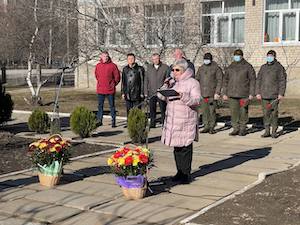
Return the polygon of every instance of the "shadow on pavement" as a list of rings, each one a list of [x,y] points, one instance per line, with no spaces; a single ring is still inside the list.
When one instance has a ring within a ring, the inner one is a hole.
[[[59,185],[66,184],[82,180],[85,178],[98,175],[111,173],[111,170],[109,166],[96,166],[98,167],[93,167],[85,168],[64,173],[63,174],[60,180]],[[16,179],[10,179],[4,180],[0,182],[0,192],[4,191],[11,188],[22,187],[39,182],[37,175],[35,176],[28,177]]]
[[[265,157],[269,155],[272,148],[270,147],[267,147],[263,148],[259,148],[233,154],[229,158],[215,162],[211,164],[209,164],[203,165],[199,167],[199,170],[195,171],[191,174],[192,180],[193,180],[198,177],[204,176],[215,172],[233,168],[242,164],[248,161],[253,160],[260,159]],[[161,177],[155,180],[150,182],[149,184],[153,192],[153,196],[159,194],[163,192],[169,192],[170,189],[175,186],[180,184],[171,181],[172,177],[168,176],[166,177]]]
[[[124,132],[120,130],[115,130],[117,131],[101,131],[95,134],[92,134],[92,137],[106,137],[118,135]]]

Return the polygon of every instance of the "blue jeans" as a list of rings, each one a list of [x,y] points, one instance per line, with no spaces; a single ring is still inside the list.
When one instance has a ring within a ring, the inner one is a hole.
[[[102,123],[103,115],[103,108],[105,97],[107,96],[109,103],[111,116],[112,118],[112,124],[114,125],[116,121],[116,117],[115,102],[115,95],[113,94],[98,94],[98,108],[97,117],[98,121]]]

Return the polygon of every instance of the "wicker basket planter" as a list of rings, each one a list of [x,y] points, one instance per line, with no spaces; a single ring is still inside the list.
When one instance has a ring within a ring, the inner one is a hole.
[[[49,166],[43,166],[39,165],[38,170],[38,175],[40,184],[44,186],[51,187],[57,185],[60,179],[62,170],[62,162],[55,161]]]
[[[39,172],[38,175],[40,184],[44,186],[51,187],[53,187],[58,184],[60,179],[60,175],[56,176],[46,175],[44,174]]]
[[[144,198],[146,194],[147,186],[147,182],[146,177],[142,176],[144,175],[139,175],[137,176],[117,177],[117,183],[122,187],[122,191],[126,199],[131,200],[135,200]]]

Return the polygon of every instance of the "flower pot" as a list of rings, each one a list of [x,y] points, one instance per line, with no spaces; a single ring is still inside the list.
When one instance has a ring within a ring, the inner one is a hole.
[[[40,184],[44,186],[51,187],[53,187],[58,184],[58,183],[60,179],[60,175],[54,176],[44,174],[40,172],[38,174]]]
[[[135,200],[144,198],[146,193],[147,188],[146,184],[145,187],[139,188],[130,188],[122,187],[122,191],[126,199],[131,200]]]
[[[145,196],[147,188],[147,182],[146,178],[142,175],[137,175],[137,176],[117,177],[116,178],[117,182],[122,188],[123,193],[126,198],[128,199],[132,199],[134,200],[143,198]]]
[[[45,165],[43,166],[39,165],[38,168],[38,174],[39,180],[41,185],[49,187],[53,187],[53,186],[57,185],[60,179],[61,174],[62,170],[62,162],[54,161],[53,162],[50,166]]]

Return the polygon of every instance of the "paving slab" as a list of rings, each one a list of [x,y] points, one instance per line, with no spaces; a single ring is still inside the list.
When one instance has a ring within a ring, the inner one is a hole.
[[[142,201],[146,203],[153,203],[159,205],[167,206],[185,209],[192,210],[199,210],[213,203],[215,201],[213,200],[203,198],[189,197],[175,194],[171,193],[163,193],[156,195],[147,197],[141,200]]]
[[[37,183],[38,183],[38,177],[36,176],[33,177],[29,175],[23,174],[17,174],[19,175],[14,175],[2,178],[0,178],[0,185],[17,187],[18,186],[23,187],[30,184]]]
[[[3,225],[46,225],[45,223],[35,222],[29,221],[31,220],[19,218],[7,215],[0,215],[0,224]]]
[[[222,189],[230,191],[235,190],[239,190],[248,185],[252,183],[252,181],[249,181],[248,183],[244,181],[236,181],[224,179],[218,179],[204,176],[200,179],[193,181],[193,185],[205,186],[204,187],[215,189],[214,188]]]
[[[121,189],[116,185],[109,184],[96,182],[86,181],[78,181],[76,182],[75,182],[64,185],[57,186],[57,189],[62,190],[74,192],[87,194],[92,195],[98,195],[108,197],[116,197],[120,196],[121,192]]]
[[[193,211],[185,209],[181,209],[177,208],[147,203],[140,201],[132,201],[116,200],[111,202],[92,209],[95,212],[109,214],[140,221],[141,222],[148,222],[152,223],[165,224],[176,221],[183,217],[193,213]]]
[[[101,174],[101,175],[86,177],[88,178],[84,178],[84,181],[88,181],[97,182],[111,184],[115,185],[116,184],[116,180],[114,175],[112,174]]]
[[[49,190],[43,191],[26,196],[25,198],[31,200],[45,202],[51,204],[56,204],[63,205],[63,206],[76,208],[82,210],[87,210],[95,206],[111,201],[111,198],[97,196],[91,195],[74,193],[55,189],[53,189]]]
[[[110,223],[116,221],[120,218],[109,215],[99,213],[91,212],[85,212],[80,214],[66,220],[55,225],[82,225],[84,224],[89,225],[95,225],[112,224]]]
[[[60,206],[55,206],[40,202],[23,199],[17,199],[19,200],[9,201],[11,202],[0,203],[0,212],[19,216],[23,218],[34,219],[43,222],[47,222],[52,223],[63,220],[70,217],[80,213],[81,211],[77,209]]]
[[[203,186],[198,184],[199,185],[195,185],[192,183],[188,185],[178,185],[171,188],[170,191],[171,193],[189,197],[194,197],[210,199],[219,199],[230,194],[236,190],[232,190],[222,189],[222,187],[218,188],[219,187],[212,188]]]
[[[0,192],[0,202],[5,201],[10,201],[15,200],[20,198],[24,198],[25,196],[30,195],[37,192],[38,191],[28,189],[18,188],[9,188],[11,189],[7,189]]]

